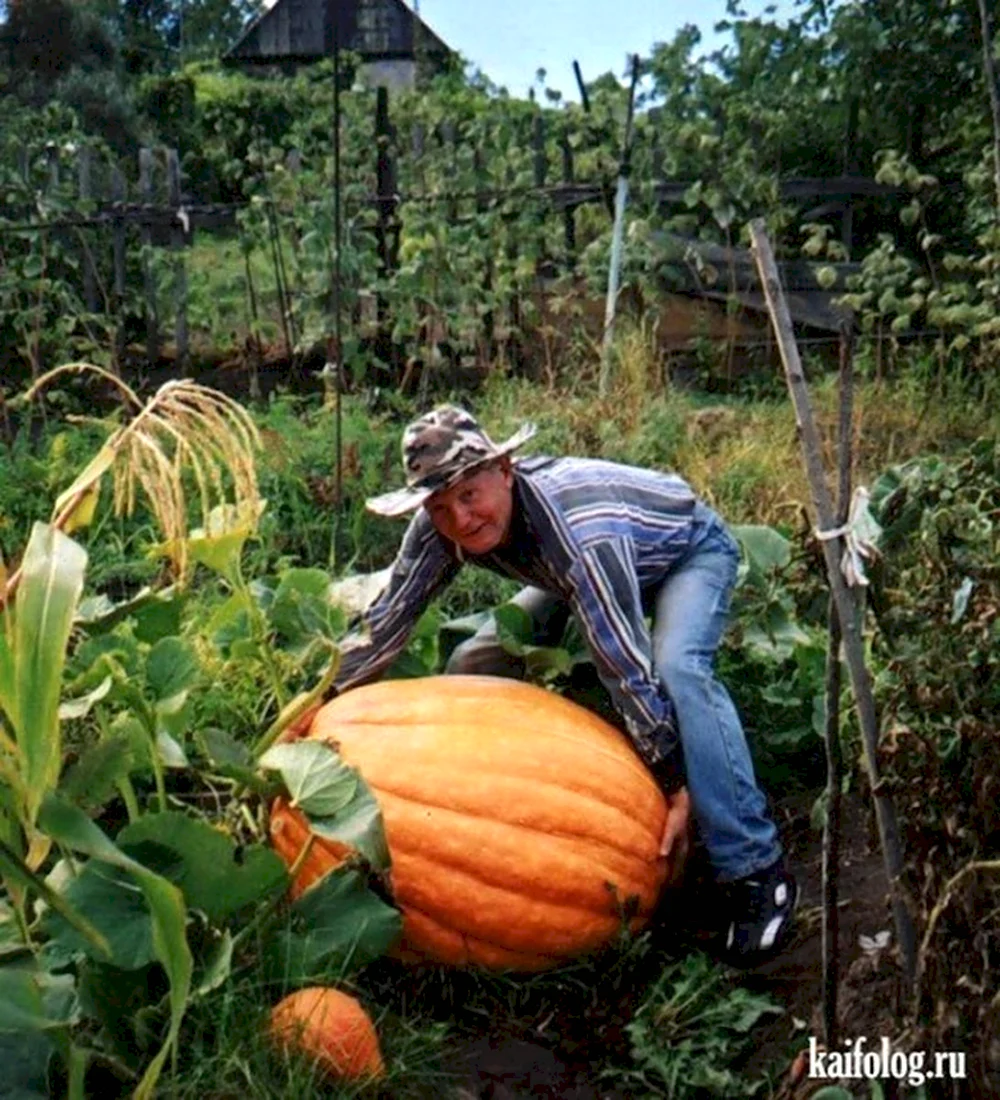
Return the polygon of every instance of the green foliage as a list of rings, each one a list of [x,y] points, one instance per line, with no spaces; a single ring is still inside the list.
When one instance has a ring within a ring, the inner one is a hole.
[[[881,544],[887,557],[876,605],[883,641],[878,650],[888,662],[886,686],[890,688],[895,718],[929,733],[937,728],[942,755],[949,755],[963,716],[988,723],[1000,704],[996,671],[996,564],[999,547],[996,517],[1000,499],[997,492],[1000,458],[995,439],[982,439],[971,447],[966,457],[951,461],[933,455],[889,470],[873,487],[873,509],[884,529]]]
[[[778,177],[873,173],[900,193],[855,208],[853,253],[863,264],[847,296],[868,330],[891,343],[925,326],[942,328],[942,348],[995,340],[998,289],[986,94],[981,87],[977,16],[971,4],[940,8],[912,2],[830,6],[815,0],[781,21],[734,11],[727,24],[733,43],[702,59],[694,27],[653,45],[643,63],[650,87],[637,118],[623,286],[642,313],[689,260],[665,247],[663,230],[726,245],[740,244],[748,218],[764,215],[776,236],[793,227],[801,213],[779,196]],[[371,333],[363,305],[376,293],[389,310],[393,339],[438,379],[452,369],[455,348],[470,362],[490,351],[514,362],[524,355],[524,327],[536,320],[539,275],[565,260],[561,226],[535,190],[542,160],[547,184],[554,181],[567,145],[579,180],[607,181],[616,171],[627,92],[610,73],[591,82],[591,112],[569,103],[539,75],[540,101],[515,99],[483,79],[453,72],[393,99],[389,146],[397,165],[398,268],[386,275],[375,248],[373,92],[345,90],[341,131],[344,199],[343,298],[350,315],[342,356],[355,378],[380,379],[386,367],[364,344]],[[273,232],[284,242],[295,287],[288,319],[300,351],[320,343],[329,333],[333,247],[330,62],[302,68],[290,77],[263,79],[218,67],[218,57],[257,8],[247,0],[189,0],[181,7],[158,0],[91,0],[74,8],[74,42],[49,45],[79,66],[46,91],[77,108],[87,133],[100,133],[121,153],[149,131],[180,148],[188,188],[202,199],[244,203],[239,240],[246,253],[269,256]],[[33,364],[66,351],[99,323],[82,315],[71,272],[37,256],[17,277],[20,355]],[[596,204],[576,211],[580,271],[604,289],[611,222]],[[219,342],[233,335],[211,283],[191,272],[191,323]],[[662,204],[653,191],[661,176],[689,183],[681,203]],[[820,261],[837,259],[830,226],[807,226],[809,250],[826,233]],[[728,287],[731,274],[702,263],[699,278],[719,290]],[[95,73],[87,65],[101,35],[117,44]],[[820,282],[833,286],[833,267],[819,263]],[[18,7],[37,11],[63,0],[36,0]],[[39,295],[56,300],[50,314],[40,314]],[[851,150],[842,149],[848,126],[854,127]],[[542,155],[536,167],[535,136],[540,134]],[[58,141],[49,126],[33,132]],[[965,201],[952,201],[956,179]]]
[[[694,954],[661,971],[626,1029],[632,1042],[635,1069],[626,1076],[631,1082],[643,1085],[652,1092],[678,1099],[699,1096],[737,1097],[755,1094],[759,1086],[742,1078],[729,1067],[751,1042],[750,1032],[762,1017],[783,1011],[767,998],[728,983],[721,970],[703,955]]]
[[[205,530],[191,533],[189,556],[218,575],[230,616],[203,616],[201,606],[147,593],[116,606],[105,597],[80,604],[87,555],[80,545],[54,527],[37,523],[23,559],[13,607],[6,607],[0,647],[0,880],[12,927],[0,959],[0,1032],[15,1032],[33,1052],[34,1037],[47,1037],[66,1070],[71,1095],[82,1095],[87,1061],[114,1045],[137,1080],[136,1097],[150,1097],[177,1042],[188,1005],[224,985],[236,969],[253,968],[262,983],[288,988],[344,974],[381,954],[399,934],[400,914],[369,889],[369,875],[385,875],[389,859],[378,806],[360,775],[345,767],[329,746],[282,745],[257,764],[251,751],[223,731],[194,729],[197,689],[217,661],[256,665],[273,692],[267,706],[281,712],[264,735],[270,742],[313,696],[305,692],[286,706],[287,688],[326,669],[312,692],[323,692],[335,673],[343,618],[329,604],[331,582],[316,570],[293,570],[253,586],[244,579],[239,558],[249,530],[226,531],[211,512]],[[317,815],[317,828],[354,846],[358,855],[291,906],[287,925],[278,906],[290,880],[283,862],[264,842],[259,822],[269,798],[283,792]],[[80,750],[71,768],[63,756],[63,724]],[[43,1055],[41,1046],[22,1076],[29,1082]],[[114,840],[92,817],[110,824]],[[72,698],[59,704],[67,685]]]

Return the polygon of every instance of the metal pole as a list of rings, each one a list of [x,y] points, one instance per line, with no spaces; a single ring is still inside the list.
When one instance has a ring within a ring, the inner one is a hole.
[[[611,358],[623,245],[624,219],[628,193],[628,177],[630,166],[635,90],[639,72],[639,55],[633,55],[631,81],[624,139],[616,190],[608,285],[602,347],[601,366],[599,380],[599,397],[606,397],[609,385]]]
[[[340,60],[341,43],[339,6],[335,0],[329,7],[333,20],[334,102],[334,237],[335,256],[334,271],[334,330],[336,363],[335,386],[335,454],[336,458],[334,535],[332,549],[332,562],[335,570],[340,567],[343,502],[342,463],[342,396],[344,371],[342,329],[342,222]]]

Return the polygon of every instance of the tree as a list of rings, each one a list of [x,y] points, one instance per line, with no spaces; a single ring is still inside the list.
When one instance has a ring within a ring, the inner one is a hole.
[[[7,66],[14,75],[15,88],[28,82],[48,87],[75,66],[89,71],[110,69],[115,66],[116,54],[114,39],[94,5],[68,0],[10,0],[8,20],[1,32]]]

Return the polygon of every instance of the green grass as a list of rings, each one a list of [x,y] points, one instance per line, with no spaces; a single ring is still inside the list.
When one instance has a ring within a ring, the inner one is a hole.
[[[159,1094],[171,1100],[273,1100],[280,1097],[295,1097],[299,1100],[346,1100],[377,1095],[378,1086],[331,1081],[309,1059],[274,1046],[266,1035],[270,1010],[280,997],[247,978],[227,986],[189,1012],[179,1072],[164,1077]],[[409,1019],[393,1015],[376,1004],[367,1003],[379,1035],[387,1072],[381,1092],[403,1100],[442,1092],[454,1077],[447,1069],[447,1026],[431,1020],[422,1020],[416,1012]]]
[[[234,230],[196,233],[192,246],[185,253],[189,300],[189,321],[193,339],[205,346],[238,347],[255,327],[246,279],[246,267],[239,237]],[[250,252],[250,269],[257,309],[257,329],[265,341],[273,342],[282,339],[281,316],[274,266],[270,250],[258,246]],[[282,242],[286,272],[290,279],[291,248],[288,239]]]

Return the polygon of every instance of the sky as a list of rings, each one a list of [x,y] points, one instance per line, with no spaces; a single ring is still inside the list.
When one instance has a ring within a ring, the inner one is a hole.
[[[693,23],[702,31],[702,47],[706,53],[721,46],[727,38],[714,34],[713,25],[726,18],[726,0],[478,0],[416,0],[421,18],[451,47],[517,98],[526,96],[540,67],[546,70],[546,86],[563,93],[564,98],[579,101],[572,64],[577,59],[586,82],[608,71],[624,78],[628,57],[634,53],[647,56],[655,42],[672,40],[677,30],[687,23]],[[754,16],[764,13],[766,0],[745,0],[746,14]],[[795,11],[792,0],[776,0],[776,20]],[[412,8],[415,0],[403,0]]]

